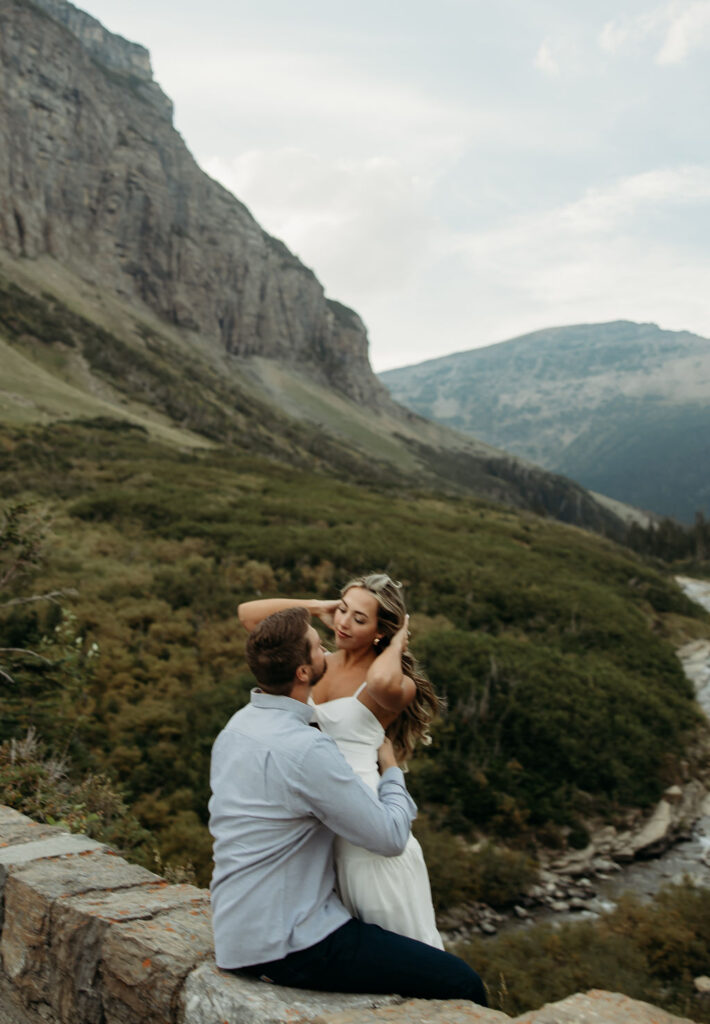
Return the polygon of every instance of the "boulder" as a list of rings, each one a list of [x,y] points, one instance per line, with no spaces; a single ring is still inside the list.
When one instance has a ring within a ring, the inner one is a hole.
[[[584,994],[580,993],[515,1018],[513,1024],[693,1024],[686,1018],[680,1018],[647,1003],[632,999],[624,995],[598,990],[592,990]]]

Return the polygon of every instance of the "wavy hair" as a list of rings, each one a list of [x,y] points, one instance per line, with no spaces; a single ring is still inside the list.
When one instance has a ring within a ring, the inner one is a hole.
[[[393,744],[397,760],[401,762],[411,757],[417,742],[427,745],[432,742],[429,729],[432,721],[443,707],[444,702],[435,692],[431,683],[412,654],[407,649],[402,656],[402,671],[415,683],[416,693],[412,701],[387,728],[386,734]],[[352,587],[359,587],[374,595],[378,605],[378,627],[383,635],[374,648],[378,655],[390,644],[393,637],[404,624],[407,614],[401,584],[383,573],[372,573],[351,580],[340,590],[343,597]]]

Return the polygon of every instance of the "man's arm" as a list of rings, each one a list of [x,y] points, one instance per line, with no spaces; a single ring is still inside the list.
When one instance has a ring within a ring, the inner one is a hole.
[[[319,741],[312,746],[302,763],[299,782],[300,794],[315,816],[332,831],[357,845],[379,854],[391,857],[402,853],[409,837],[411,822],[416,815],[416,806],[406,789],[402,772],[396,765],[386,768],[376,794],[353,771],[333,741],[319,735]]]

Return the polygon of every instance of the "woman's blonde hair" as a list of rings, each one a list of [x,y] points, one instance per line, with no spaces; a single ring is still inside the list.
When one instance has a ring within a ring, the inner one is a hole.
[[[413,655],[407,649],[402,656],[402,671],[415,683],[416,691],[414,699],[387,728],[386,733],[393,744],[397,760],[402,762],[411,756],[417,742],[427,745],[431,742],[429,726],[445,703],[437,696],[430,681],[424,674]],[[383,573],[372,573],[351,580],[340,590],[343,597],[352,587],[359,587],[374,595],[378,604],[378,628],[383,636],[375,645],[378,655],[388,646],[392,638],[405,623],[406,611],[401,584]]]

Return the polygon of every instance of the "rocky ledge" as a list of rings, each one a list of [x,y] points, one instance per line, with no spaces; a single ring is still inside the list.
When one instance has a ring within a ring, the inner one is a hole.
[[[500,1012],[457,1001],[405,1000],[396,996],[330,994],[283,988],[221,972],[214,964],[208,892],[186,885],[170,885],[152,872],[130,864],[96,841],[33,821],[10,808],[0,807],[0,1024],[256,1024],[505,1024],[512,1019]],[[683,1019],[619,994],[594,991],[576,995],[515,1018],[514,1024],[681,1024]],[[706,990],[696,985],[701,1000]]]

